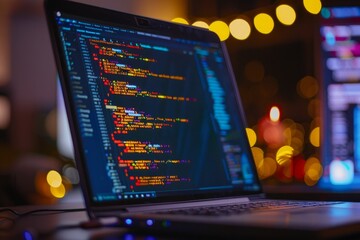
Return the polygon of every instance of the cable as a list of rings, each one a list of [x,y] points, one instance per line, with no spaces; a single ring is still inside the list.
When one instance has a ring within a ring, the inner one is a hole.
[[[62,230],[78,228],[86,229],[103,228],[110,228],[119,227],[119,226],[118,222],[109,224],[105,224],[101,222],[98,220],[92,220],[88,221],[85,221],[78,224],[68,225],[61,225],[54,228],[48,231],[37,231],[34,229],[27,229],[23,230],[22,235],[24,239],[41,239],[50,236],[55,233]]]
[[[0,238],[5,237],[13,236],[13,237],[22,237],[19,239],[39,239],[53,234],[58,231],[69,229],[79,228],[86,229],[90,229],[106,227],[120,227],[117,221],[110,223],[106,223],[96,219],[80,222],[78,224],[68,225],[61,225],[54,228],[48,231],[43,232],[32,228],[25,229],[20,233],[16,233],[23,236],[14,236],[9,232],[7,231],[11,230],[17,220],[21,217],[25,216],[34,215],[38,216],[40,215],[61,213],[82,211],[86,210],[83,208],[61,209],[37,209],[29,211],[21,212],[15,210],[11,208],[1,208],[0,213],[8,212],[16,217],[0,216]]]
[[[61,209],[37,209],[23,212],[19,212],[11,208],[0,208],[0,213],[5,213],[7,212],[13,215],[15,215],[15,217],[4,216],[0,216],[0,233],[4,231],[6,231],[12,228],[16,221],[17,220],[21,217],[32,215],[37,215],[37,216],[41,215],[52,214],[60,213],[73,212],[83,211],[86,209],[84,208]],[[82,227],[79,225],[77,225],[77,227]]]
[[[73,212],[84,211],[87,209],[83,208],[64,209],[37,209],[24,212],[19,212],[13,209],[9,208],[2,208],[1,210],[0,208],[0,213],[3,212],[9,212],[18,217],[27,216],[25,215],[30,215],[34,214],[35,215],[50,214],[66,212]],[[41,214],[38,214],[39,213]]]

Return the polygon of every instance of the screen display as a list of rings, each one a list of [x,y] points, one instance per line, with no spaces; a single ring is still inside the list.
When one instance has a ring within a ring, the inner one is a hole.
[[[260,189],[248,144],[234,84],[219,42],[208,42],[170,36],[165,34],[157,34],[144,30],[136,30],[75,17],[61,12],[56,12],[56,22],[67,73],[70,98],[70,103],[75,113],[75,125],[82,147],[83,160],[91,191],[91,197],[94,202],[119,201],[129,201],[133,199],[152,198],[230,191],[256,191]]]
[[[360,180],[360,69],[360,7],[342,6],[328,7],[323,8],[320,28],[321,42],[322,79],[325,92],[323,100],[324,113],[323,139],[323,158],[325,169],[324,176],[321,182],[322,187],[343,187],[355,188],[359,186]]]

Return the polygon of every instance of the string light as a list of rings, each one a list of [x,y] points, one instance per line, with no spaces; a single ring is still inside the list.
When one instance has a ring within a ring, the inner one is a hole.
[[[249,24],[246,20],[242,19],[234,19],[229,25],[230,32],[233,37],[239,40],[244,40],[248,38],[251,32],[251,28]]]
[[[229,38],[230,32],[228,25],[224,22],[219,20],[212,22],[209,27],[209,29],[217,34],[221,41],[224,41]]]
[[[322,5],[321,1],[319,0],[303,0],[303,4],[305,8],[309,13],[317,15],[315,14],[317,14],[321,11]]]
[[[247,21],[241,18],[237,18],[230,22],[229,27],[225,22],[218,20],[214,21],[210,26],[204,21],[197,21],[192,24],[194,26],[208,29],[216,33],[219,37],[221,41],[227,40],[230,34],[237,40],[244,40],[248,39],[252,31],[251,26]],[[284,25],[289,26],[293,24],[296,20],[297,16],[297,11],[291,6],[287,4],[282,4],[277,6],[275,10],[276,16],[280,23]],[[254,17],[253,22],[254,26],[258,32],[264,34],[268,34],[272,32],[275,26],[275,24],[272,16],[268,14],[264,13],[259,13]],[[313,14],[317,14],[321,12],[324,18],[330,18],[330,11],[326,8],[322,8],[321,0],[303,0],[303,5],[307,12]],[[188,25],[190,23],[184,18],[178,17],[171,20],[173,22],[175,22]]]
[[[287,25],[291,25],[295,22],[296,18],[296,13],[294,9],[290,6],[285,4],[281,4],[283,5],[279,5],[276,9],[276,15],[278,19],[282,24]]]
[[[186,19],[178,17],[171,20],[171,21],[176,23],[180,23],[183,24],[188,25],[189,23]]]
[[[274,28],[274,22],[271,16],[265,13],[261,13],[257,15],[256,15],[254,19],[254,23],[255,27],[259,32],[263,34],[267,34],[271,33]]]
[[[193,23],[192,26],[194,26],[202,28],[209,29],[209,26],[206,22],[202,21],[197,21]]]

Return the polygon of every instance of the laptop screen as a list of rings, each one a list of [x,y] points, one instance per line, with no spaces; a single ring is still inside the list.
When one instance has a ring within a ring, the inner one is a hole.
[[[323,112],[324,116],[323,121],[323,163],[326,170],[320,184],[321,188],[336,190],[358,190],[360,181],[360,69],[360,7],[357,2],[347,3],[341,1],[324,6],[322,11],[319,32],[321,38],[319,42],[322,82],[324,88],[323,101]]]
[[[67,103],[71,107],[73,138],[76,138],[77,157],[82,159],[77,163],[83,172],[91,200],[96,203],[118,201],[130,203],[137,199],[160,199],[166,197],[189,196],[218,193],[245,193],[260,191],[259,185],[247,139],[236,87],[220,42],[214,37],[203,40],[201,35],[206,30],[199,30],[189,27],[191,34],[181,34],[169,31],[158,31],[156,25],[173,26],[172,24],[144,19],[137,19],[137,26],[143,24],[150,27],[131,27],[123,23],[113,23],[75,16],[60,10],[53,13],[63,63],[63,85],[66,89]],[[174,25],[180,29],[184,26]],[[213,36],[206,31],[206,35]]]

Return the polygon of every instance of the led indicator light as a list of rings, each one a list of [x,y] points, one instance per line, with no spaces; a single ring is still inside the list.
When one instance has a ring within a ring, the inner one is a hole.
[[[148,226],[152,226],[154,224],[153,220],[149,219],[146,221],[146,223]]]
[[[24,231],[23,234],[23,239],[26,240],[33,240],[32,234],[28,231]]]
[[[131,225],[132,223],[132,219],[129,219],[129,218],[125,220],[125,224],[127,225]]]

